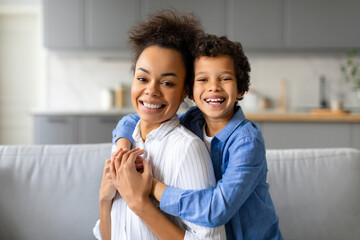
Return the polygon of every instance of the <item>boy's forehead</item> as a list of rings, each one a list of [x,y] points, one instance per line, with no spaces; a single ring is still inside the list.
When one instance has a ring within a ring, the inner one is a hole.
[[[195,69],[203,68],[207,69],[208,68],[225,68],[229,69],[234,70],[234,62],[232,57],[228,55],[220,55],[216,56],[202,56],[198,57],[195,61]]]

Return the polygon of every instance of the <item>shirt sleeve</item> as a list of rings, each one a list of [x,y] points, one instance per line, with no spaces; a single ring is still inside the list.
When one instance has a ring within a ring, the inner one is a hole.
[[[202,189],[211,187],[215,187],[216,182],[212,166],[212,163],[208,152],[203,142],[198,138],[196,138],[185,146],[186,150],[181,161],[181,166],[179,169],[177,181],[177,186],[182,189]],[[226,239],[226,234],[224,226],[213,228],[206,227],[195,224],[188,221],[184,220],[184,222],[187,227],[185,237],[185,239]],[[186,211],[193,211],[195,206],[191,204],[188,206],[193,208]]]
[[[137,114],[129,114],[125,116],[118,122],[118,123],[116,127],[113,131],[112,134],[113,134],[112,143],[115,144],[117,140],[121,138],[125,138],[133,142],[133,140],[132,135],[137,123],[140,119],[139,115]]]
[[[97,221],[93,229],[93,233],[95,238],[99,240],[102,240],[102,237],[100,231],[100,220],[97,220]]]
[[[238,211],[254,190],[264,176],[266,177],[267,168],[266,166],[265,149],[264,144],[255,138],[242,138],[235,141],[228,149],[229,159],[227,168],[218,182],[215,188],[210,188],[199,190],[183,190],[171,187],[167,187],[163,193],[160,204],[160,208],[167,213],[181,218],[190,222],[209,227],[214,227],[222,225],[228,222]]]

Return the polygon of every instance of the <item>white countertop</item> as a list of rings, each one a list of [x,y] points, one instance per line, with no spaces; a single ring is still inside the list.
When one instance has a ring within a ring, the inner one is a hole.
[[[35,109],[31,111],[31,114],[35,116],[40,115],[98,115],[96,116],[106,115],[110,116],[115,115],[122,115],[127,114],[136,113],[135,109],[132,107],[123,107],[125,108],[101,109],[87,109],[83,110],[79,109],[64,110],[60,109]]]
[[[97,116],[114,116],[118,115],[135,114],[136,112],[134,108],[132,107],[125,107],[123,108],[101,109],[87,109],[83,110],[79,109],[64,110],[60,109],[34,109],[31,111],[31,115],[35,116],[44,115],[50,115],[54,116],[67,115],[67,116],[72,115],[76,115]],[[181,113],[186,112],[187,109],[181,108],[179,108],[178,113]]]

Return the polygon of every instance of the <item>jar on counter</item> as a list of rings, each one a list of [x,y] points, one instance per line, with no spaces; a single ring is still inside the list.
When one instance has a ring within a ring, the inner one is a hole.
[[[122,84],[119,84],[117,88],[115,90],[115,106],[116,108],[120,108],[124,107],[125,88]]]

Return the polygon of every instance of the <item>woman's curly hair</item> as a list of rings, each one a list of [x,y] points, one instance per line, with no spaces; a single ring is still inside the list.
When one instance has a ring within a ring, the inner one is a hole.
[[[250,80],[250,76],[249,74],[251,70],[250,65],[248,59],[245,55],[242,46],[239,42],[235,42],[231,41],[225,36],[220,37],[210,34],[205,34],[199,37],[194,49],[193,50],[193,54],[196,59],[202,56],[214,57],[222,55],[228,55],[233,59],[234,65],[235,76],[237,81],[237,85],[238,93],[244,93],[249,90]],[[193,92],[191,90],[190,94]]]
[[[132,70],[134,71],[137,60],[146,47],[155,46],[176,50],[180,53],[186,70],[185,88],[190,89],[194,74],[194,58],[192,55],[192,51],[195,41],[199,36],[204,34],[199,21],[195,17],[193,13],[180,13],[170,10],[161,10],[149,16],[147,20],[140,23],[134,27],[129,32],[129,43],[133,50],[134,56]]]

